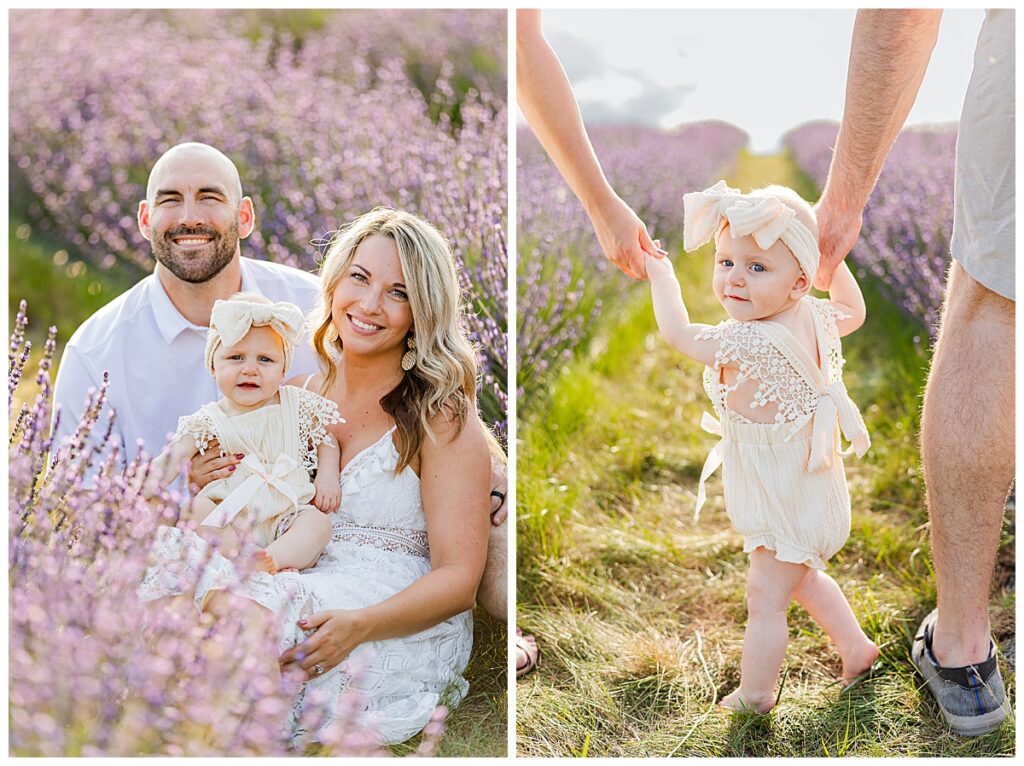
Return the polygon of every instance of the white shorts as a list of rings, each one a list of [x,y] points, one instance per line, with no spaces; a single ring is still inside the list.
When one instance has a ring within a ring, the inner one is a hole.
[[[974,67],[966,95],[957,138],[953,230],[951,245],[951,255],[976,281],[1007,299],[1015,300],[1014,238],[1015,234],[1015,51],[1013,10],[989,10],[980,33],[974,59]]]

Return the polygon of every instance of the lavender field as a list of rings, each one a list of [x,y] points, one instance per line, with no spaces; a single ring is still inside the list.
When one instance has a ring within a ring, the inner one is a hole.
[[[466,291],[474,309],[468,321],[483,350],[484,385],[480,396],[488,418],[503,429],[506,404],[506,195],[505,12],[501,11],[434,13],[348,12],[325,15],[321,26],[299,39],[285,29],[255,27],[251,16],[226,12],[14,11],[10,21],[10,187],[12,210],[38,232],[62,244],[72,260],[137,279],[153,269],[150,251],[133,221],[150,166],[163,151],[180,141],[195,140],[216,146],[234,159],[257,212],[258,228],[243,246],[244,254],[313,270],[319,253],[311,243],[376,205],[394,206],[424,216],[448,236],[464,269]],[[17,266],[14,262],[11,316],[17,301]],[[231,73],[245,76],[242,92]]]
[[[10,13],[9,149],[11,230],[10,465],[10,751],[19,755],[287,755],[279,728],[297,683],[251,660],[255,656],[275,657],[271,626],[196,622],[193,608],[145,613],[134,596],[155,527],[176,514],[175,506],[145,504],[129,486],[138,464],[119,476],[110,445],[63,462],[44,476],[43,459],[49,448],[50,384],[64,338],[48,337],[17,302],[45,270],[68,282],[89,273],[88,295],[108,299],[153,269],[150,249],[136,228],[135,214],[151,165],[164,150],[184,140],[214,144],[235,160],[257,213],[257,231],[242,244],[243,255],[315,270],[320,254],[316,243],[356,216],[380,204],[402,208],[424,217],[447,235],[461,264],[469,327],[480,347],[483,374],[479,396],[484,416],[503,435],[507,408],[507,198],[506,11],[19,11]],[[504,752],[504,713],[476,710],[495,730],[453,722],[439,747],[440,720],[402,753]],[[321,753],[380,754],[356,696]],[[501,711],[504,688],[504,638],[478,648],[474,665],[488,675],[469,679],[484,689],[494,685],[493,706]],[[26,311],[74,326],[93,308],[59,302]],[[107,426],[87,416],[78,433]],[[82,477],[101,466],[95,487]],[[30,357],[40,365],[35,376],[25,370]]]
[[[620,300],[630,281],[602,255],[587,215],[528,128],[519,129],[517,147],[518,260],[517,271],[517,356],[519,393],[526,395],[541,390],[546,378],[586,347],[595,321],[607,301]],[[632,206],[654,235],[668,243],[682,240],[682,193],[711,183],[728,170],[747,140],[746,133],[728,124],[711,122],[685,125],[669,133],[637,126],[624,127],[600,126],[590,129],[591,140],[607,177],[619,195]]]
[[[910,317],[920,322],[932,337],[936,331],[950,256],[949,250],[952,231],[954,162],[956,131],[955,127],[945,130],[904,130],[897,139],[864,212],[861,237],[851,254],[854,263],[878,280],[889,298]],[[836,123],[812,123],[792,130],[784,140],[796,163],[820,189],[824,186],[838,129]]]

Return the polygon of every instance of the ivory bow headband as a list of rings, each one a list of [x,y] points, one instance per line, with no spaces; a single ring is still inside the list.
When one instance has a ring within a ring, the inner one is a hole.
[[[806,226],[798,220],[793,209],[774,197],[743,194],[720,181],[702,192],[692,192],[684,195],[684,248],[689,251],[694,250],[715,238],[724,224],[729,223],[731,237],[736,238],[751,235],[761,249],[766,250],[780,239],[791,250],[810,283],[814,281],[820,256],[817,240]]]
[[[294,346],[301,339],[304,320],[302,312],[296,305],[286,302],[267,304],[240,299],[216,301],[212,310],[205,352],[205,362],[208,370],[212,370],[214,353],[221,344],[231,346],[239,342],[249,331],[251,327],[269,326],[283,338],[284,366],[285,371],[290,367]]]

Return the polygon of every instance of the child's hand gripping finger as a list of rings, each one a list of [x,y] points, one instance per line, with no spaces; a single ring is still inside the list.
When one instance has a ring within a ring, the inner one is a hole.
[[[649,279],[669,279],[676,280],[674,268],[665,251],[660,249],[660,241],[655,240],[660,255],[656,257],[648,253],[645,253],[645,264]]]

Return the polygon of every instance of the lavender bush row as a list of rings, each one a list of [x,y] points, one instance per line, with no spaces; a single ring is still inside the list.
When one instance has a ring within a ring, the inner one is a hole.
[[[518,217],[518,385],[521,392],[541,386],[545,376],[585,348],[591,326],[605,301],[627,289],[630,280],[604,258],[586,214],[528,128],[520,128],[518,135],[517,201]],[[709,184],[726,171],[748,139],[744,131],[722,122],[688,124],[670,132],[635,126],[599,126],[589,130],[596,153],[613,188],[635,210],[653,234],[665,243],[682,242],[682,194]]]
[[[215,145],[235,160],[257,211],[258,229],[243,245],[245,254],[314,270],[318,252],[309,244],[374,206],[388,205],[414,212],[432,222],[448,236],[466,273],[464,288],[475,311],[466,316],[469,328],[482,347],[483,386],[480,395],[485,417],[504,429],[507,355],[506,287],[507,159],[504,11],[463,12],[446,21],[444,12],[337,12],[320,32],[309,31],[299,47],[281,44],[281,35],[265,32],[254,41],[233,31],[221,12],[14,11],[10,20],[10,160],[12,205],[37,228],[64,243],[73,255],[101,268],[127,270],[140,276],[153,268],[150,251],[134,223],[135,205],[144,196],[147,171],[162,152],[179,141],[196,140]],[[469,69],[456,70],[447,57],[464,51],[493,52],[489,74],[472,81]],[[430,30],[448,35],[419,66],[391,54],[427,50]],[[437,76],[433,83],[414,82],[415,77]]]
[[[909,315],[923,324],[931,335],[935,334],[944,291],[946,271],[949,263],[953,208],[953,186],[956,130],[903,130],[897,139],[864,212],[861,236],[851,254],[856,264],[876,277],[893,302]],[[822,189],[826,178],[838,129],[834,123],[812,123],[791,131],[784,140],[799,167]]]
[[[166,497],[148,503],[133,489],[135,477],[148,466],[138,461],[121,473],[113,440],[86,449],[87,433],[109,425],[98,421],[105,391],[95,392],[90,408],[59,462],[44,475],[51,401],[50,370],[56,332],[52,328],[35,380],[40,394],[13,416],[9,452],[9,580],[11,593],[9,643],[9,729],[11,754],[24,756],[235,755],[285,755],[289,753],[281,728],[299,681],[293,677],[277,678],[275,629],[235,618],[199,619],[191,602],[141,604],[136,595],[157,525],[173,523],[179,508]],[[327,735],[325,746],[334,754],[381,755],[357,695],[342,699],[340,723]],[[23,302],[9,349],[9,393],[18,389],[29,353]],[[203,573],[166,571],[188,587]],[[90,466],[103,466],[92,482],[82,480]],[[431,753],[438,743],[436,736],[424,738],[424,750]]]

